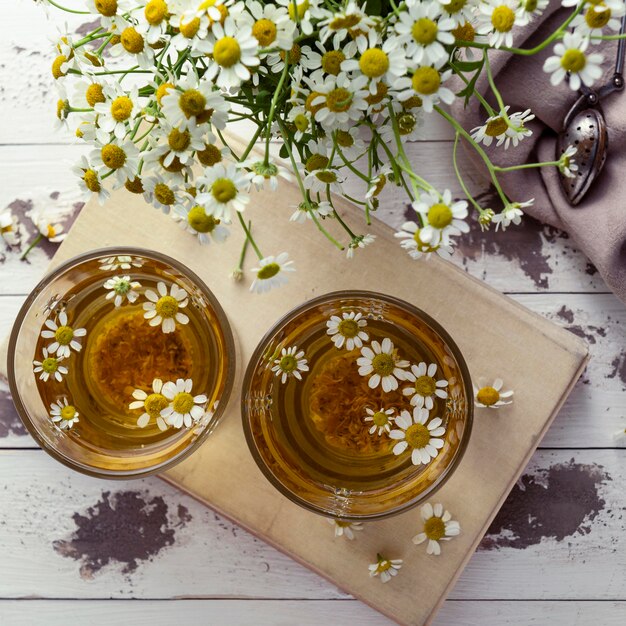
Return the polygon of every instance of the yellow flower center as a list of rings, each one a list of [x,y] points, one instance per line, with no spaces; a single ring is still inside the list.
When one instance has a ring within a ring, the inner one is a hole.
[[[55,79],[59,79],[67,73],[62,71],[61,66],[67,61],[67,57],[64,55],[60,55],[55,58],[52,64],[52,74]]]
[[[327,157],[320,154],[312,154],[307,160],[305,164],[305,170],[308,172],[312,172],[316,170],[320,170],[326,168],[330,160]]]
[[[301,48],[298,43],[294,43],[288,53],[284,50],[280,52],[280,58],[284,61],[286,60],[288,54],[288,62],[293,65],[298,64],[301,58]]]
[[[424,95],[430,95],[437,92],[441,83],[441,78],[439,73],[434,67],[419,67],[414,73],[412,79],[412,88],[418,93]]]
[[[134,54],[138,54],[144,50],[144,40],[141,34],[138,33],[134,27],[126,27],[121,35],[121,44],[127,52]]]
[[[316,91],[312,91],[307,97],[305,104],[305,109],[313,115],[323,107],[323,102],[315,105],[312,104],[314,100],[320,96],[324,96],[324,94]]]
[[[417,124],[417,118],[412,113],[408,112],[404,112],[397,116],[398,126],[400,135],[409,135],[415,128]]]
[[[126,180],[124,185],[127,190],[132,193],[139,194],[144,192],[143,184],[140,177],[136,177],[132,180],[128,179]]]
[[[452,14],[457,12],[464,8],[468,0],[452,0],[448,3],[443,5],[443,7],[447,13]]]
[[[376,354],[372,361],[373,372],[383,377],[390,376],[393,372],[395,367],[395,363],[393,358],[390,354],[384,353],[379,353],[381,354]]]
[[[342,130],[338,130],[336,133],[336,139],[337,143],[340,147],[347,148],[354,146],[354,139],[352,135],[348,131]]]
[[[174,85],[168,82],[164,82],[157,88],[156,93],[156,99],[158,104],[161,105],[162,98],[166,95],[169,89],[174,89]]]
[[[353,96],[346,88],[337,88],[330,91],[326,96],[326,105],[330,111],[337,112],[344,112],[350,109]]]
[[[508,128],[507,122],[501,117],[498,117],[494,119],[489,121],[486,126],[485,134],[492,137],[496,137],[501,135],[505,133]]]
[[[324,53],[322,57],[321,64],[322,68],[326,73],[334,75],[339,75],[341,64],[345,59],[345,54],[339,50],[333,50]]]
[[[365,99],[368,104],[373,105],[380,103],[388,93],[388,89],[387,85],[382,82],[378,82],[376,86],[376,94],[369,94]]]
[[[445,524],[441,518],[434,516],[425,521],[424,526],[424,533],[426,534],[427,538],[432,540],[437,541],[441,539],[445,536]]]
[[[185,38],[192,39],[197,33],[200,27],[200,17],[195,17],[189,21],[185,23],[181,22],[179,28],[180,32]]]
[[[175,195],[171,188],[167,184],[163,183],[158,183],[155,185],[154,194],[156,199],[163,205],[170,206],[175,203]]]
[[[119,122],[126,121],[130,117],[133,107],[133,101],[127,96],[119,96],[112,101],[111,106],[111,114],[114,119]]]
[[[222,67],[230,67],[236,64],[241,59],[241,50],[239,44],[235,38],[229,36],[225,36],[217,41],[214,46],[213,55],[215,62]]]
[[[148,395],[144,402],[144,407],[145,411],[152,419],[156,418],[160,416],[161,411],[167,407],[169,403],[167,399],[160,393],[153,393]]]
[[[501,5],[494,9],[491,18],[491,22],[495,30],[499,32],[509,32],[513,27],[515,20],[515,14],[512,9],[505,5]]]
[[[111,17],[115,15],[117,11],[118,5],[117,0],[95,0],[95,7],[98,12],[102,15],[106,17]]]
[[[416,393],[424,397],[427,397],[433,395],[436,389],[436,381],[431,377],[426,375],[417,378],[415,382],[415,389]]]
[[[71,405],[67,405],[62,408],[60,412],[60,417],[61,415],[62,419],[67,421],[72,420],[75,416],[76,415],[76,411],[75,407]]]
[[[73,329],[68,326],[60,326],[55,332],[55,338],[57,342],[61,345],[68,345],[73,340],[74,334]]]
[[[114,144],[106,144],[101,150],[101,157],[104,164],[110,169],[118,169],[124,166],[126,159],[126,154],[122,148]]]
[[[102,85],[95,83],[91,83],[86,90],[85,95],[86,100],[90,107],[94,107],[98,103],[105,102],[105,97],[103,93],[103,89]]]
[[[309,0],[302,0],[304,1],[298,4],[294,8],[294,3],[290,1],[288,9],[289,15],[292,21],[299,21],[303,19],[306,13],[309,8]]]
[[[478,402],[486,406],[491,406],[497,403],[500,398],[499,392],[495,388],[488,386],[480,389],[477,394],[477,398]]]
[[[414,22],[412,29],[412,34],[415,41],[425,46],[431,44],[437,39],[438,29],[437,23],[428,18],[421,18]]]
[[[179,105],[184,114],[188,119],[193,116],[198,116],[204,111],[206,104],[206,99],[202,93],[195,89],[189,89],[182,93],[179,99]]]
[[[474,42],[476,33],[474,26],[470,22],[466,22],[463,24],[458,26],[451,31],[457,41],[463,41]]]
[[[561,59],[561,67],[567,71],[576,73],[582,70],[586,64],[586,58],[583,52],[578,49],[567,49]]]
[[[216,180],[212,185],[211,192],[216,200],[221,203],[226,203],[234,199],[237,194],[237,189],[234,183],[230,179],[222,178]]]
[[[378,572],[381,573],[391,569],[391,562],[388,560],[383,560],[379,562],[377,569]]]
[[[156,310],[157,314],[164,318],[173,318],[177,314],[179,307],[178,301],[173,296],[168,295],[160,297],[156,304]]]
[[[385,74],[389,67],[389,59],[386,53],[382,50],[378,48],[372,48],[365,51],[362,55],[359,61],[359,68],[364,75],[370,78],[377,78]]]
[[[180,392],[174,397],[172,405],[175,412],[182,415],[186,414],[190,412],[194,405],[194,399],[192,395],[188,393],[184,392]]]
[[[436,229],[442,229],[452,223],[453,215],[450,207],[442,203],[438,203],[431,206],[428,212],[428,223]]]
[[[266,47],[271,46],[269,45],[276,40],[277,30],[275,23],[268,19],[263,18],[255,22],[252,29],[252,34],[258,41],[261,46]]]
[[[191,136],[188,130],[181,131],[174,127],[168,134],[168,145],[172,150],[177,152],[181,152],[185,150],[189,147],[191,140]]]
[[[601,11],[598,11],[594,8],[590,8],[585,14],[585,21],[588,26],[592,29],[600,29],[607,25],[607,24],[611,18],[611,10],[607,8]]]
[[[294,119],[293,122],[298,131],[303,132],[309,127],[309,121],[305,114],[297,114]]]
[[[58,100],[57,105],[57,109],[56,114],[58,119],[62,120],[66,119],[69,112],[70,104],[69,106],[69,101],[65,100]]]
[[[382,427],[388,424],[389,421],[388,416],[384,411],[378,411],[372,416],[374,424],[379,427]]]
[[[149,24],[154,25],[158,25],[168,16],[168,8],[166,2],[163,0],[150,0],[145,7],[144,14]]]
[[[347,338],[353,338],[357,336],[360,330],[358,323],[352,319],[344,319],[339,322],[338,327],[338,332],[342,335]]]
[[[286,355],[281,358],[279,363],[279,367],[283,372],[287,373],[291,373],[297,369],[297,359],[292,355]]]
[[[335,173],[328,170],[318,170],[315,175],[320,181],[326,184],[330,184],[336,182],[337,178]]]
[[[207,144],[203,150],[197,151],[196,155],[199,161],[204,165],[209,167],[221,162],[222,158],[222,154],[219,148],[212,144]]]
[[[47,227],[47,231],[46,236],[49,240],[50,239],[56,236],[56,230],[52,224],[48,224]]]
[[[87,189],[91,191],[96,193],[101,190],[101,186],[98,177],[97,173],[92,169],[84,170],[83,180]]]
[[[211,233],[220,222],[212,216],[207,214],[202,206],[194,206],[189,212],[187,218],[189,224],[196,232],[203,233]]]
[[[260,268],[257,273],[257,277],[262,280],[265,280],[273,277],[280,272],[280,265],[276,263],[269,263]]]
[[[430,432],[424,424],[419,423],[413,424],[405,431],[405,438],[410,447],[417,449],[423,448],[430,442]]]
[[[41,365],[44,372],[49,373],[53,373],[57,371],[58,367],[58,363],[57,359],[52,357],[48,357],[42,361]]]
[[[381,192],[385,186],[387,181],[387,178],[385,174],[380,174],[377,178],[377,180],[374,186],[373,196],[378,196]]]

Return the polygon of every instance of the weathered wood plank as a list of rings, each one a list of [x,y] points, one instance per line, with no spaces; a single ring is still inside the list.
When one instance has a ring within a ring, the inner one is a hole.
[[[10,600],[0,602],[0,621],[15,626],[44,622],[49,626],[66,625],[69,615],[77,622],[94,626],[105,626],[117,620],[126,622],[130,619],[135,626],[152,626],[177,622],[192,626],[196,624],[231,624],[235,626],[317,626],[321,623],[328,622],[339,625],[356,623],[366,626],[381,626],[392,623],[356,600],[210,600],[134,601]],[[591,622],[607,626],[621,626],[626,618],[626,602],[596,602],[592,601],[554,602],[532,602],[447,601],[435,620],[434,626],[526,626],[550,623],[557,625],[586,626]]]
[[[124,484],[96,480],[69,471],[38,451],[5,451],[0,454],[0,472],[5,486],[0,493],[2,559],[0,563],[0,598],[143,598],[210,597],[334,599],[346,596],[315,575],[156,478]],[[623,486],[626,475],[626,451],[598,450],[590,451],[538,451],[520,483],[524,489],[516,488],[451,595],[452,599],[625,600],[626,549]],[[408,546],[406,558],[421,547]],[[462,511],[453,511],[463,526]],[[380,582],[373,580],[372,594]]]

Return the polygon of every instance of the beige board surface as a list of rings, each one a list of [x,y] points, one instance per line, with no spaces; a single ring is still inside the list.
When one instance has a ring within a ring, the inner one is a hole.
[[[191,235],[179,228],[166,216],[125,191],[116,192],[103,207],[92,201],[85,207],[52,262],[53,266],[83,251],[110,246],[136,246],[157,250],[184,262],[204,280],[223,305],[239,342],[238,373],[234,391],[220,427],[197,452],[162,477],[399,623],[414,625],[428,624],[447,595],[583,369],[587,358],[587,346],[578,338],[477,281],[449,263],[439,259],[413,261],[399,247],[390,229],[376,221],[368,229],[378,240],[348,260],[317,232],[314,223],[292,224],[287,220],[299,202],[299,191],[294,184],[282,182],[277,193],[255,192],[245,216],[252,220],[255,237],[265,255],[289,251],[297,269],[286,286],[264,295],[249,294],[250,273],[238,284],[228,277],[237,262],[243,240],[241,230],[234,226],[226,244],[200,247]],[[443,546],[441,557],[425,555],[425,545],[414,546],[410,540],[419,530],[419,511],[415,509],[385,521],[368,523],[355,542],[333,537],[332,527],[323,519],[292,504],[270,485],[253,461],[246,444],[241,423],[239,389],[246,363],[259,340],[275,321],[293,307],[314,296],[340,289],[365,289],[395,295],[423,309],[447,328],[466,358],[472,376],[501,377],[516,391],[514,404],[500,411],[477,410],[469,447],[455,473],[431,501],[441,501],[461,524],[461,535]],[[405,560],[400,574],[387,585],[368,575],[368,564],[376,561],[376,552]],[[340,213],[358,224],[362,219],[358,208],[337,200]],[[246,267],[254,267],[254,253],[249,249]],[[326,219],[325,226],[338,226]]]

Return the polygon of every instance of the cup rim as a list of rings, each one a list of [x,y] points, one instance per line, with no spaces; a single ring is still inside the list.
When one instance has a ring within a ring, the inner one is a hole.
[[[202,279],[182,262],[158,251],[134,246],[115,246],[100,248],[77,254],[56,266],[44,276],[30,292],[17,314],[9,336],[7,355],[7,378],[13,403],[20,418],[29,433],[42,449],[56,460],[73,470],[89,476],[110,480],[126,480],[142,478],[166,471],[185,459],[195,451],[205,440],[209,433],[209,429],[205,429],[200,435],[175,457],[155,467],[150,467],[135,471],[115,471],[111,473],[75,463],[49,446],[33,423],[18,391],[15,366],[15,350],[24,319],[41,290],[50,282],[75,265],[103,256],[138,256],[150,258],[168,264],[194,283],[208,300],[219,322],[222,331],[227,352],[231,355],[226,372],[224,390],[214,414],[214,418],[217,422],[225,411],[235,383],[237,353],[233,332],[227,316],[217,298]]]
[[[262,473],[277,490],[290,501],[312,512],[330,519],[338,519],[355,522],[382,520],[405,512],[425,501],[448,481],[464,456],[468,446],[472,430],[474,413],[473,388],[468,366],[458,346],[447,331],[431,316],[418,307],[398,297],[368,290],[338,290],[312,298],[292,308],[279,319],[263,336],[259,341],[247,364],[241,391],[241,412],[244,434],[251,454]],[[289,489],[281,482],[267,465],[258,449],[251,427],[248,409],[245,398],[254,371],[268,341],[279,329],[306,309],[338,298],[347,299],[374,298],[405,309],[427,323],[445,342],[458,364],[467,398],[467,421],[462,438],[454,456],[442,473],[431,486],[412,499],[391,509],[375,513],[356,515],[335,515],[310,502]]]

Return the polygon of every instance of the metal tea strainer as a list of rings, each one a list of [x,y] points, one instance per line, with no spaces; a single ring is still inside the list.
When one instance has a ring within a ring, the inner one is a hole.
[[[575,206],[579,204],[601,172],[606,161],[608,148],[608,135],[606,123],[600,103],[603,98],[611,93],[624,90],[624,78],[622,74],[624,67],[624,54],[626,47],[626,40],[620,38],[617,51],[614,74],[608,83],[595,91],[583,85],[580,90],[581,94],[564,119],[563,128],[558,137],[556,148],[556,159],[558,160],[566,149],[572,145],[578,150],[573,157],[578,167],[573,178],[559,173],[562,188],[571,205]],[[626,33],[626,15],[622,17],[620,34]]]

